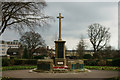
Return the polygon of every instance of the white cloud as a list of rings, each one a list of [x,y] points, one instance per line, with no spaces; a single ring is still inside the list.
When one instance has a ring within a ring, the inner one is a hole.
[[[118,40],[118,18],[117,3],[113,2],[79,2],[60,2],[61,3],[55,2],[48,2],[48,6],[45,9],[45,13],[48,15],[53,16],[56,20],[56,22],[50,22],[51,27],[47,30],[43,30],[39,29],[36,31],[38,32],[42,35],[45,40],[47,44],[48,45],[53,48],[55,44],[54,45],[54,40],[56,40],[56,35],[58,38],[58,19],[55,17],[57,17],[59,12],[61,12],[64,17],[64,19],[62,21],[62,36],[63,40],[66,40],[66,42],[68,49],[72,49],[77,47],[76,46],[80,38],[81,33],[87,40],[87,42],[90,46],[89,40],[88,42],[87,30],[88,26],[93,23],[97,23],[96,22],[107,27],[110,27],[110,31],[112,36],[111,35],[111,40],[110,44],[116,48],[117,48]],[[5,37],[2,38],[6,40],[19,39],[19,36],[15,33],[16,35],[14,35],[14,32],[12,32],[8,31],[3,34]]]

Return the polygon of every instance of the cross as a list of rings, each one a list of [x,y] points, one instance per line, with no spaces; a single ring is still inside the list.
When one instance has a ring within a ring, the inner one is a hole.
[[[63,17],[62,18],[61,13],[58,14],[60,15],[56,18],[59,18],[59,39],[57,40],[62,40],[61,37],[61,19],[65,17]]]

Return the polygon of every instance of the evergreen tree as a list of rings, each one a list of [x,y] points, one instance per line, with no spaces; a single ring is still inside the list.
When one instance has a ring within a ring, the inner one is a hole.
[[[81,38],[77,46],[77,52],[79,56],[79,58],[83,58],[84,52],[86,46],[82,36],[81,37]]]
[[[24,48],[24,51],[23,58],[28,59],[29,57],[28,51],[27,48]]]

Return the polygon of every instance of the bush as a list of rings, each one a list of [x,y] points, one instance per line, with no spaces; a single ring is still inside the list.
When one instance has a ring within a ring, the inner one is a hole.
[[[119,66],[120,68],[120,58],[116,58],[118,59],[113,59],[112,64],[114,66]]]
[[[112,61],[106,61],[106,65],[108,66],[112,66]]]
[[[10,59],[15,59],[15,57],[14,56],[10,56]]]
[[[24,65],[25,60],[21,59],[15,59],[15,61],[14,65]]]
[[[37,60],[35,59],[29,59],[25,60],[25,63],[23,64],[33,65],[37,65]]]
[[[98,66],[105,66],[106,64],[106,60],[99,60],[97,63]]]
[[[43,58],[48,56],[46,55],[38,55],[40,56],[35,56],[34,59],[45,59]]]
[[[86,54],[82,57],[85,59],[92,59],[92,56],[90,54]]]
[[[29,57],[28,51],[26,47],[24,50],[23,57],[24,59],[28,59]]]
[[[85,60],[84,63],[85,65],[90,66],[96,66],[97,64],[97,60]]]
[[[10,64],[10,60],[8,59],[2,59],[2,66],[9,66]]]
[[[10,59],[10,65],[14,65],[15,62],[14,59]]]
[[[35,59],[2,59],[2,66],[6,66],[19,65],[37,65],[37,60]]]
[[[16,59],[15,61],[15,65],[37,65],[37,60],[33,59]]]

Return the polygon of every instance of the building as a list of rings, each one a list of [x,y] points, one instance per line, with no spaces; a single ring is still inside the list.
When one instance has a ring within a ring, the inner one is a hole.
[[[66,50],[65,55],[67,57],[75,57],[80,55],[78,53],[77,55],[77,50]],[[91,54],[89,55],[93,56],[94,52],[93,50],[85,50],[84,53],[87,54]],[[48,49],[50,56],[54,57],[52,56],[55,55],[55,50],[53,49]]]
[[[20,42],[18,42],[18,40],[9,41],[5,41],[1,40],[0,43],[0,56],[6,56],[7,54],[7,50],[10,48],[19,48],[20,46]]]

